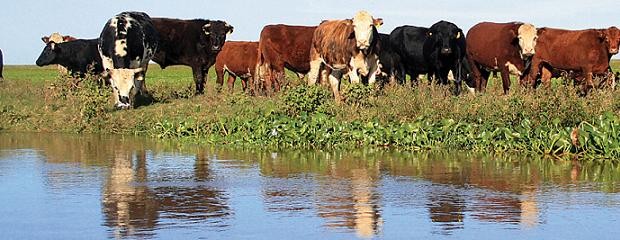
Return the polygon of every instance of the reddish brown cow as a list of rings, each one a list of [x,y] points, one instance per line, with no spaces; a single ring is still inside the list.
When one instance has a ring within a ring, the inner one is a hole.
[[[310,48],[313,36],[316,26],[294,26],[278,24],[278,25],[266,25],[261,32],[259,42],[257,63],[260,70],[255,78],[255,82],[259,83],[260,78],[264,79],[264,84],[267,90],[275,89],[275,91],[279,91],[280,85],[280,80],[284,78],[284,69],[286,68],[299,74],[307,74],[310,70],[310,66],[309,62],[310,56]]]
[[[542,76],[542,83],[548,83],[552,75],[547,72],[551,69],[567,71],[574,71],[582,80],[582,92],[585,94],[588,90],[594,86],[593,79],[594,75],[602,76],[607,75],[610,68],[609,61],[612,55],[618,52],[618,38],[613,36],[618,29],[614,27],[607,29],[595,29],[579,30],[575,31],[549,28],[541,28],[538,32],[539,37],[536,53],[532,60],[532,68],[524,82],[536,87],[537,83],[536,78]]]
[[[217,83],[221,86],[223,85],[224,73],[228,73],[228,88],[232,93],[236,77],[238,77],[242,80],[243,90],[246,90],[248,80],[255,76],[256,64],[258,49],[258,42],[227,41],[218,55],[216,56],[215,69],[217,77]]]
[[[533,25],[529,24],[515,22],[507,23],[499,23],[483,22],[474,26],[468,31],[466,39],[467,45],[467,54],[468,60],[472,68],[472,72],[477,90],[482,92],[486,87],[488,78],[491,72],[501,72],[504,93],[509,92],[510,82],[510,73],[521,76],[525,70],[526,63],[526,59],[535,54],[537,31]]]
[[[315,32],[310,52],[310,61],[311,69],[308,75],[308,84],[313,85],[318,82],[320,73],[325,69],[329,74],[329,80],[334,96],[337,101],[341,101],[341,97],[339,92],[341,79],[344,73],[349,75],[349,80],[353,83],[361,83],[361,77],[366,77],[369,84],[374,84],[379,66],[379,58],[378,54],[380,50],[379,41],[379,34],[376,28],[384,23],[380,18],[376,19],[366,11],[359,11],[353,19],[325,21],[319,25]]]

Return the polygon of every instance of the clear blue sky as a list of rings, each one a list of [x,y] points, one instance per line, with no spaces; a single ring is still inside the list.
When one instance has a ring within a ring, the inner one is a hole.
[[[385,25],[378,31],[389,33],[395,26],[406,25],[429,26],[439,20],[447,20],[453,22],[465,30],[480,21],[496,21],[501,22],[518,20],[532,23],[536,25],[571,29],[602,28],[614,25],[620,26],[620,0],[542,0],[485,1],[479,0],[453,1],[443,0],[417,1],[389,0],[277,0],[273,1],[229,0],[212,1],[204,0],[169,0],[165,1],[141,0],[107,0],[103,1],[65,0],[5,0],[0,3],[1,8],[0,19],[0,48],[4,51],[5,64],[33,64],[44,46],[40,38],[53,32],[58,32],[82,38],[97,38],[106,21],[112,16],[125,10],[143,11],[154,17],[195,18],[220,19],[226,21],[235,27],[235,32],[228,38],[234,40],[256,40],[263,25],[274,23],[282,23],[304,25],[315,25],[324,19],[334,19],[349,18],[358,10],[367,10],[377,17],[383,18]]]

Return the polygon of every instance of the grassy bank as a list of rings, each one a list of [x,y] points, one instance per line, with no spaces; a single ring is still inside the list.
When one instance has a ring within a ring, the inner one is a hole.
[[[501,94],[500,84],[491,82],[485,95],[453,97],[445,88],[423,84],[416,88],[389,86],[380,91],[362,86],[342,86],[347,99],[345,104],[335,105],[328,90],[318,87],[308,88],[297,82],[291,82],[286,90],[273,97],[249,97],[237,90],[233,93],[216,91],[214,74],[210,74],[206,95],[193,97],[191,72],[188,68],[178,67],[162,71],[154,65],[150,67],[147,84],[155,99],[155,103],[126,111],[113,110],[109,90],[87,81],[82,82],[78,87],[72,87],[66,79],[58,78],[54,69],[25,66],[10,66],[5,69],[6,82],[0,83],[0,131],[100,133],[128,134],[230,145],[264,148],[331,148],[386,147],[411,150],[442,149],[470,150],[480,152],[522,152],[560,157],[581,157],[587,159],[620,159],[620,91],[596,90],[584,98],[578,97],[576,89],[556,84],[551,89],[525,90],[513,84],[513,92],[506,97]]]

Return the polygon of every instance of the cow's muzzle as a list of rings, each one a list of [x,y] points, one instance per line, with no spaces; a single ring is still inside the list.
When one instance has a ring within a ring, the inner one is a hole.
[[[446,55],[450,54],[452,53],[452,49],[450,48],[442,48],[441,50],[441,54]]]
[[[119,99],[120,103],[128,105],[129,103],[129,97],[127,96],[119,96]]]
[[[619,49],[617,48],[613,49],[610,49],[610,53],[613,54],[618,54],[619,53]]]
[[[535,53],[534,51],[530,51],[526,52],[523,52],[522,54],[523,58],[528,58],[532,57]]]

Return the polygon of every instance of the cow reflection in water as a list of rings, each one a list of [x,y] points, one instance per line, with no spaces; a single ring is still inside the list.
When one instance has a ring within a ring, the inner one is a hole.
[[[147,170],[146,152],[142,149],[137,152],[117,150],[111,162],[109,173],[104,189],[102,203],[106,226],[110,227],[114,237],[139,236],[151,236],[153,230],[157,229],[160,222],[164,222],[166,218],[194,223],[204,222],[211,227],[223,227],[223,220],[229,216],[231,211],[222,192],[214,190],[201,184],[211,179],[211,174],[208,165],[208,161],[203,154],[198,154],[193,169],[194,173],[186,174],[175,172],[166,174],[166,169],[156,169],[152,167]],[[189,175],[194,175],[189,179],[179,179]],[[154,184],[158,187],[150,187]]]
[[[325,220],[325,227],[335,229],[345,228],[355,230],[359,237],[367,238],[375,236],[381,229],[383,222],[379,200],[381,197],[377,188],[379,177],[379,165],[364,159],[340,159],[342,156],[337,156],[338,161],[324,159],[322,155],[316,153],[309,158],[313,161],[291,161],[291,159],[308,159],[308,155],[281,159],[273,158],[268,161],[262,161],[261,171],[263,175],[273,177],[263,185],[263,192],[266,203],[270,211],[294,213],[300,211],[315,210],[316,214]],[[279,178],[286,178],[289,183],[294,179],[299,183],[286,186],[280,184]],[[303,175],[309,172],[317,174],[310,179]],[[329,167],[319,167],[325,165]]]

